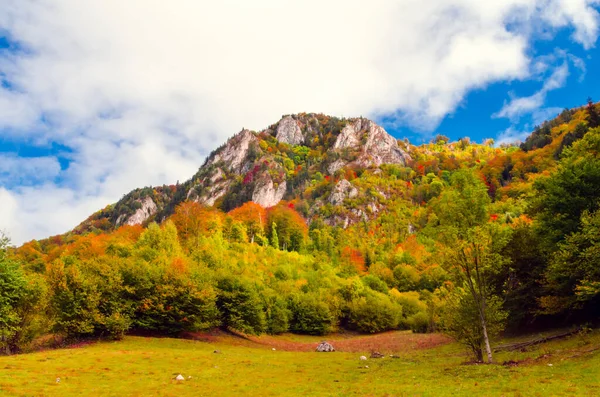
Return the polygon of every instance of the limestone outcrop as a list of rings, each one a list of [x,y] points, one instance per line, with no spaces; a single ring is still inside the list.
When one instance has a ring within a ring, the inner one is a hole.
[[[358,195],[358,191],[350,182],[345,179],[342,179],[337,183],[332,192],[329,198],[329,202],[333,205],[339,205],[343,204],[344,200],[347,198],[353,198]]]
[[[136,210],[133,215],[129,216],[124,223],[131,226],[141,224],[143,223],[157,212],[157,207],[151,197],[146,197],[136,201],[141,204],[141,207]],[[122,215],[117,219],[117,225],[122,224],[123,220],[126,216]]]
[[[383,164],[398,164],[405,165],[410,158],[410,155],[400,148],[396,139],[390,135],[380,126],[368,119],[360,118],[347,124],[338,136],[333,146],[334,150],[350,149],[358,152],[358,158],[352,162],[361,167],[378,167]],[[339,164],[335,168],[338,168]]]
[[[252,195],[252,201],[266,208],[274,206],[282,200],[286,192],[287,185],[285,180],[278,184],[274,183],[272,179],[267,177],[258,181]]]
[[[249,130],[245,129],[229,139],[225,146],[220,150],[215,153],[213,157],[209,160],[208,165],[213,165],[221,162],[232,170],[241,171],[247,160],[252,145],[258,145],[258,140],[254,134]]]
[[[297,121],[290,116],[285,116],[279,123],[277,128],[276,137],[278,141],[292,145],[301,145],[304,141],[304,137],[302,133],[301,129]]]

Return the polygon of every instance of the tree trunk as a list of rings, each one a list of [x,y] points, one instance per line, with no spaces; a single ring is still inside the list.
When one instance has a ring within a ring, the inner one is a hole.
[[[476,362],[483,362],[483,354],[480,344],[479,346],[473,345],[471,347],[474,355],[475,357]]]
[[[481,318],[481,322],[484,340],[488,361],[491,364],[493,361],[492,356],[492,352],[488,336],[486,322],[484,317],[482,314]]]

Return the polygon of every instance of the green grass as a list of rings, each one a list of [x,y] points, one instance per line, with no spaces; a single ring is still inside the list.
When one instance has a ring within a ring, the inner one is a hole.
[[[600,349],[600,333],[595,332],[584,339],[578,336],[537,346],[528,352],[498,353],[495,357],[498,362],[510,360],[521,361],[517,367],[497,365],[464,365],[467,357],[463,348],[453,343],[429,349],[395,353],[401,357],[358,361],[359,353],[327,353],[274,351],[269,347],[231,337],[221,337],[214,343],[163,338],[128,337],[122,341],[97,343],[82,347],[41,352],[0,358],[0,395],[31,396],[230,396],[453,396],[457,395],[504,396],[600,396]],[[301,342],[315,342],[322,338],[301,337]],[[181,372],[187,380],[179,382],[172,379]],[[217,348],[222,354],[212,353]]]

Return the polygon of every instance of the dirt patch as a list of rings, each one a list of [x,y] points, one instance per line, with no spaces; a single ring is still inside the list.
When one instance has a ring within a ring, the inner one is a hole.
[[[347,334],[331,334],[311,342],[295,341],[292,335],[285,335],[273,336],[267,335],[257,336],[237,335],[221,330],[204,333],[189,333],[184,336],[188,338],[209,342],[222,342],[237,345],[271,348],[284,351],[292,351],[307,352],[314,351],[321,341],[327,340],[340,352],[371,352],[376,351],[386,354],[433,348],[451,342],[449,338],[440,334],[414,334],[407,332],[392,331],[373,335]]]

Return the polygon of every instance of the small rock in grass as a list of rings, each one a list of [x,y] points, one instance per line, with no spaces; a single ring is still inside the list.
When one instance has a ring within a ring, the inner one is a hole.
[[[272,348],[273,351],[276,351],[276,348]]]
[[[548,364],[549,367],[552,367],[554,365],[552,364]]]
[[[373,352],[372,352],[370,357],[373,358],[384,358],[384,355],[376,351],[375,351]]]
[[[176,376],[175,380],[179,381],[183,381],[184,379],[184,377],[180,374]]]
[[[317,347],[316,351],[319,352],[334,352],[335,350],[333,346],[329,343],[325,341],[322,341]]]
[[[58,377],[57,376],[56,381],[57,384],[60,383],[60,377]]]
[[[214,350],[214,353],[217,354],[221,354],[221,351],[219,350]]]
[[[370,367],[367,365],[364,367],[368,369]]]
[[[367,360],[367,357],[365,356],[361,356],[360,355],[359,360],[363,361]]]

